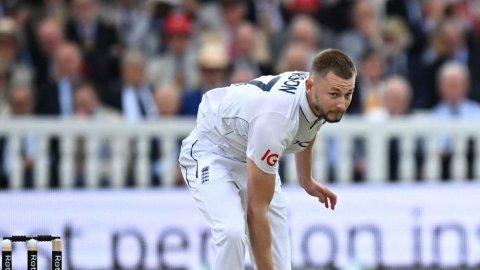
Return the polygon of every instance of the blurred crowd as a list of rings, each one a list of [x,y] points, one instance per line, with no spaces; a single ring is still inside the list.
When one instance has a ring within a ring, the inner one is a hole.
[[[203,93],[218,86],[248,81],[258,76],[275,74],[290,70],[308,70],[313,56],[323,48],[340,48],[353,58],[358,68],[356,91],[348,113],[394,117],[421,112],[443,120],[456,118],[471,119],[480,118],[480,0],[217,0],[0,0],[0,117],[45,116],[64,118],[79,117],[107,121],[127,120],[132,122],[171,116],[195,116]],[[0,158],[7,153],[5,142],[0,139]],[[4,158],[1,168],[8,167]],[[358,161],[359,172],[362,163]]]

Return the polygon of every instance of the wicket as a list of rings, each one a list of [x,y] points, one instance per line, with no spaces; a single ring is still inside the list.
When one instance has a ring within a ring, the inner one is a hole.
[[[27,260],[28,270],[38,270],[37,242],[52,242],[52,255],[51,259],[52,263],[51,268],[53,270],[62,270],[62,245],[60,237],[56,236],[46,235],[39,235],[35,237],[31,237],[20,235],[18,236],[4,237],[2,243],[2,270],[13,270],[12,253],[12,242],[27,242]]]

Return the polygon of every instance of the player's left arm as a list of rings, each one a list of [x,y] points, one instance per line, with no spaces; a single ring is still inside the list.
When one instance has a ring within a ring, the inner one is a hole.
[[[337,201],[337,196],[325,186],[315,180],[312,176],[312,166],[313,146],[315,141],[315,137],[306,149],[302,151],[295,154],[296,167],[297,175],[299,179],[300,186],[304,188],[306,192],[310,195],[318,198],[320,202],[324,204],[326,208],[334,209]]]
[[[272,239],[270,225],[268,217],[268,211],[269,205],[273,197],[275,188],[275,174],[270,174],[265,172],[258,168],[254,161],[248,158],[247,161],[247,172],[248,176],[247,191],[247,222],[249,230],[249,236],[254,257],[255,262],[258,269],[273,270],[272,248],[271,247]]]
[[[273,270],[272,245],[272,238],[268,213],[269,206],[275,191],[275,187],[276,175],[278,171],[278,161],[291,139],[294,127],[289,120],[279,113],[269,113],[260,115],[250,122],[250,127],[247,148],[247,221],[251,246],[257,269],[266,270]]]

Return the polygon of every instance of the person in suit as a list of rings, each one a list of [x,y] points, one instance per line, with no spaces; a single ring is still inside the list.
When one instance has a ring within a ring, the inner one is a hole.
[[[83,56],[86,61],[84,68],[87,76],[103,89],[113,80],[118,78],[118,63],[121,50],[120,42],[118,33],[115,27],[99,19],[97,15],[97,8],[96,1],[92,0],[72,0],[70,5],[72,18],[66,22],[65,31],[67,39],[79,45]]]
[[[71,117],[73,113],[73,86],[81,81],[83,77],[81,68],[83,60],[78,46],[72,43],[64,43],[58,48],[53,57],[53,73],[47,82],[42,85],[38,88],[36,107],[35,111],[37,115],[43,115],[67,117]]]
[[[54,54],[53,69],[53,76],[44,85],[40,86],[37,92],[37,96],[35,108],[35,115],[42,116],[69,118],[73,116],[73,87],[82,80],[83,76],[81,71],[82,59],[79,48],[74,43],[63,43]],[[58,187],[60,183],[59,180],[58,168],[60,159],[60,151],[58,138],[52,138],[49,144],[50,176],[50,187]]]
[[[111,85],[107,94],[103,96],[103,99],[106,104],[120,111],[124,119],[133,122],[139,121],[143,119],[152,119],[156,118],[158,113],[153,96],[153,89],[147,81],[146,76],[146,57],[139,51],[134,50],[128,51],[122,56],[121,69],[122,76],[120,80]]]
[[[432,119],[436,121],[451,121],[455,119],[466,121],[478,121],[480,118],[480,103],[467,98],[471,88],[470,83],[470,76],[469,71],[466,65],[456,62],[448,62],[441,66],[438,73],[436,82],[440,100],[433,108],[431,112]],[[444,180],[452,179],[452,173],[450,167],[452,161],[455,142],[453,138],[441,134],[440,139],[441,150],[440,148],[441,169],[441,178]],[[480,141],[470,139],[467,144],[466,154],[467,164],[467,179],[473,179],[474,162],[475,158],[474,152],[475,146]]]
[[[104,102],[108,105],[120,111],[123,119],[129,122],[138,122],[158,119],[158,111],[154,98],[153,89],[148,83],[146,77],[146,60],[143,54],[136,50],[132,50],[125,53],[122,59],[121,69],[122,79],[111,86],[108,93],[104,98]],[[151,181],[152,185],[158,185],[160,182],[160,175],[154,171],[155,164],[159,158],[159,149],[158,140],[152,139],[150,146],[151,174]],[[136,142],[132,140],[132,158],[126,182],[127,186],[135,185],[135,180],[133,174],[133,168],[135,156],[135,146]]]
[[[62,44],[66,42],[62,27],[58,22],[51,18],[47,18],[38,22],[38,23],[35,29],[35,46],[32,46],[32,62],[36,72],[35,75],[35,81],[36,85],[43,85],[48,82],[46,81],[53,76],[53,68],[54,56]]]

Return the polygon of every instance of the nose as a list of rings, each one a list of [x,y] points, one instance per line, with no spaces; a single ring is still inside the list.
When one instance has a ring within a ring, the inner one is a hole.
[[[346,110],[346,106],[347,102],[345,98],[339,98],[337,104],[337,108],[343,111],[345,111]]]

